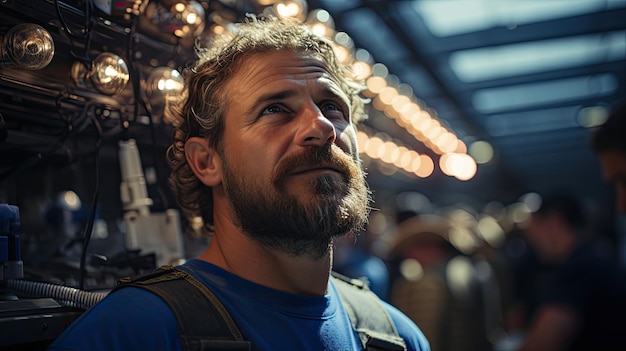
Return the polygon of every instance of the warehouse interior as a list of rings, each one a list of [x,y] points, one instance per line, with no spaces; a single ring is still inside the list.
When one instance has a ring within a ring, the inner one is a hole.
[[[164,156],[173,130],[166,109],[182,85],[181,71],[194,60],[194,40],[226,31],[249,13],[297,17],[333,40],[366,84],[369,118],[360,125],[359,147],[375,203],[371,230],[383,237],[393,232],[394,223],[402,212],[469,213],[473,223],[484,214],[495,217],[503,228],[514,226],[520,214],[527,213],[539,194],[561,191],[576,195],[586,203],[603,225],[616,228],[611,237],[616,246],[622,241],[612,186],[603,179],[599,163],[588,142],[593,132],[626,96],[626,0],[527,1],[335,0],[137,0],[113,1],[75,0],[0,1],[0,204],[4,204],[0,236],[7,238],[1,289],[11,296],[9,281],[23,278],[93,291],[110,289],[119,278],[194,256],[207,243],[182,216],[167,180],[170,171]],[[80,313],[46,300],[48,311],[57,311],[48,331],[32,332],[29,324],[0,345],[23,343],[35,348],[48,342]],[[10,325],[33,308],[24,303],[2,310],[1,324]],[[37,52],[25,55],[18,42],[30,39]],[[99,72],[114,67],[115,76],[103,76]]]

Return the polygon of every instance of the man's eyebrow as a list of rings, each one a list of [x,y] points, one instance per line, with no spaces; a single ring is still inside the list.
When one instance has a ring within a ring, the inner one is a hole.
[[[346,100],[347,97],[345,93],[338,86],[328,85],[324,85],[320,91],[321,95],[327,98],[338,98],[342,100]]]
[[[289,88],[283,90],[266,93],[261,95],[257,98],[256,97],[247,113],[254,113],[259,105],[263,105],[266,103],[278,101],[296,96],[299,93],[294,89]],[[318,94],[323,97],[328,99],[331,98],[340,100],[349,107],[349,102],[339,87],[327,84],[318,87]]]
[[[349,109],[350,107],[350,100],[346,93],[338,86],[335,84],[325,84],[321,89],[320,93],[324,98],[331,99],[337,99],[346,105],[345,107]]]
[[[255,111],[258,106],[268,102],[276,101],[289,98],[295,95],[296,93],[293,89],[286,89],[280,91],[267,93],[260,96],[254,100],[249,111],[247,111],[251,113]]]
[[[285,99],[293,96],[297,93],[294,90],[290,89],[286,89],[277,92],[273,92],[267,93],[262,95],[254,101],[255,105],[260,103],[279,100]]]

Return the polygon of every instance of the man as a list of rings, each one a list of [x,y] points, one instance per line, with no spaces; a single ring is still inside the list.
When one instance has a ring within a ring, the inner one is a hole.
[[[347,235],[355,235],[366,223],[370,198],[357,153],[355,123],[362,118],[362,103],[358,95],[360,86],[352,81],[337,61],[330,43],[312,34],[306,27],[277,20],[253,18],[239,26],[232,40],[215,42],[208,50],[200,52],[200,61],[188,74],[185,93],[168,158],[173,170],[171,180],[181,207],[191,220],[201,218],[206,232],[212,235],[209,246],[198,258],[187,261],[180,269],[193,275],[220,300],[253,350],[361,350],[361,345],[339,296],[336,284],[329,278],[332,267],[332,247],[334,239]],[[115,292],[87,312],[52,344],[51,350],[85,349],[94,350],[181,350],[176,318],[162,299],[141,289],[129,287]],[[383,304],[408,350],[430,350],[427,341],[417,326],[395,308]]]
[[[538,272],[530,288],[532,292],[527,302],[536,305],[536,309],[528,308],[530,320],[523,346],[517,351],[596,350],[626,350],[626,341],[623,334],[626,327],[626,274],[617,263],[604,242],[595,238],[588,231],[584,212],[580,204],[574,198],[564,195],[555,195],[543,199],[542,205],[532,216],[525,234],[538,259],[547,269]]]
[[[599,157],[603,173],[605,179],[614,184],[616,192],[617,211],[626,214],[626,102],[621,102],[623,103],[614,109],[607,120],[594,134],[592,140],[592,147]]]

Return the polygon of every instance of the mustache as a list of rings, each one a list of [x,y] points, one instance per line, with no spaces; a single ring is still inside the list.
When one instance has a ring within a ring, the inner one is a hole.
[[[280,162],[276,170],[274,180],[275,185],[283,183],[287,177],[291,174],[292,170],[299,167],[313,167],[323,165],[332,167],[339,171],[348,183],[354,175],[353,167],[358,167],[357,163],[350,156],[345,153],[337,146],[333,144],[328,144],[318,148],[306,148],[301,152],[287,157]]]

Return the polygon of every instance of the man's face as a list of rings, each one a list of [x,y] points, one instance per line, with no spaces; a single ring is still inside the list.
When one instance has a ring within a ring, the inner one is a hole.
[[[321,61],[311,57],[285,52],[276,52],[246,58],[242,66],[225,86],[228,97],[222,158],[224,192],[233,210],[235,223],[256,240],[268,246],[295,255],[307,252],[320,257],[326,253],[334,237],[361,229],[366,222],[369,209],[369,194],[357,155],[355,133],[351,120],[348,98],[327,72]]]
[[[607,150],[600,153],[599,157],[601,164],[604,178],[615,186],[616,195],[617,209],[620,213],[626,214],[626,154],[616,149],[611,150]]]

